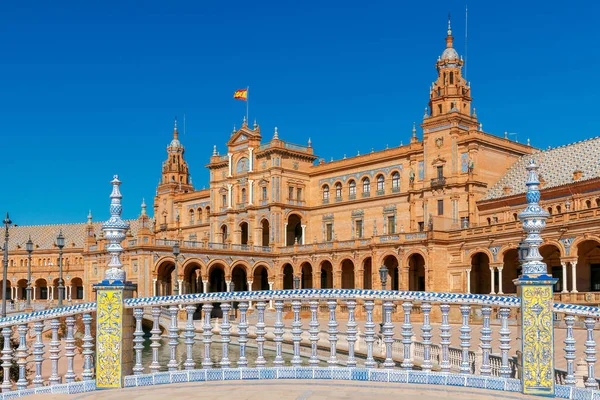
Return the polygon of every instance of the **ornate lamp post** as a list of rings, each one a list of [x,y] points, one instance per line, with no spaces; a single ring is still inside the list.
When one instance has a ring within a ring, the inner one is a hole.
[[[58,293],[58,302],[57,306],[62,308],[63,304],[65,287],[64,288],[63,273],[63,262],[62,258],[64,243],[64,237],[61,230],[58,235],[56,239],[56,244],[59,249],[59,257],[58,261],[59,265],[59,270]]]
[[[3,221],[5,229],[4,255],[3,270],[2,300],[1,318],[6,317],[6,296],[7,282],[8,260],[8,251],[9,231],[9,227],[12,223],[12,222],[7,211],[5,220]]]
[[[294,290],[295,289],[297,290],[300,289],[300,281],[301,281],[300,277],[296,275],[296,276],[293,277]]]
[[[388,274],[388,269],[386,265],[382,265],[379,269],[379,273],[382,286],[382,290],[384,291],[386,290],[386,286]],[[383,333],[384,315],[385,317],[383,305],[383,300],[382,302],[382,321],[380,324],[380,332]]]
[[[31,239],[31,237],[30,236],[28,240],[26,243],[26,250],[28,254],[28,268],[27,277],[26,300],[26,308],[30,308],[31,306],[31,297],[32,292],[31,281],[31,257],[33,250],[33,243]]]
[[[175,264],[175,272],[174,270],[175,279],[173,293],[175,295],[179,295],[179,291],[178,270],[178,258],[180,254],[180,246],[178,241],[177,240],[173,246],[173,247],[172,251],[174,256]]]

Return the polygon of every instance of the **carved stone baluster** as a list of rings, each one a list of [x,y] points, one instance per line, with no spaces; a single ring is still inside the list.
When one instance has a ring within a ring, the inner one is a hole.
[[[10,378],[10,369],[12,366],[12,354],[13,354],[10,340],[12,333],[12,327],[4,327],[1,332],[3,337],[4,343],[3,348],[1,352],[2,354],[3,380],[1,387],[3,393],[8,392],[12,390],[12,384]]]
[[[356,335],[357,333],[357,323],[355,319],[356,300],[347,300],[346,304],[348,311],[347,334],[348,352],[347,363],[347,367],[356,367],[357,363],[355,357],[355,346],[357,339]]]
[[[586,354],[585,361],[587,362],[588,370],[588,376],[584,384],[586,388],[595,389],[599,386],[595,378],[596,346],[593,333],[594,327],[596,323],[595,319],[591,317],[586,317],[584,322],[587,332],[587,339],[585,343],[585,348],[584,353]]]
[[[335,314],[337,305],[337,300],[333,299],[329,299],[327,302],[329,310],[329,314],[328,331],[327,331],[329,335],[328,339],[330,343],[330,356],[328,360],[328,366],[332,367],[338,365],[336,343],[337,345],[337,335],[338,331],[337,329],[338,325]]]
[[[413,362],[411,359],[411,346],[413,333],[413,329],[410,317],[412,308],[413,306],[411,302],[404,302],[402,305],[404,312],[404,322],[402,326],[403,360],[401,366],[403,369],[410,370],[413,368]]]
[[[501,318],[501,328],[499,331],[500,337],[499,339],[500,343],[499,347],[501,351],[501,355],[502,361],[499,373],[500,377],[507,378],[511,377],[511,370],[509,366],[508,354],[511,348],[510,343],[510,330],[508,327],[508,318],[510,313],[510,309],[504,307],[499,309],[499,314]]]
[[[365,341],[367,345],[367,357],[365,363],[365,368],[373,368],[377,365],[373,357],[373,344],[375,340],[375,323],[373,322],[373,318],[374,300],[366,300],[364,304],[367,315],[365,325]]]
[[[291,363],[293,366],[298,367],[303,363],[300,356],[300,346],[302,331],[302,323],[300,319],[300,314],[302,302],[299,300],[292,301],[292,306],[294,317],[292,324],[292,334],[293,348],[294,354]]]
[[[571,315],[565,315],[564,320],[567,328],[566,331],[566,338],[564,341],[565,345],[564,349],[565,353],[565,358],[567,361],[567,374],[564,381],[564,384],[570,386],[574,386],[576,382],[576,379],[574,375],[574,364],[576,347],[575,346],[576,342],[573,335],[573,328],[575,320],[575,317]]]
[[[49,358],[51,361],[51,367],[52,371],[49,380],[50,385],[60,384],[62,380],[58,375],[58,361],[60,357],[60,342],[58,337],[58,333],[60,325],[59,319],[53,319],[51,322],[51,330],[52,332],[49,351],[50,355]]]
[[[169,371],[176,371],[178,368],[177,353],[177,349],[179,336],[178,323],[177,324],[178,307],[175,305],[171,305],[169,308],[169,312],[171,320],[171,323],[168,330],[169,332],[168,336],[169,340],[168,344],[170,349],[170,359],[167,365]]]
[[[460,309],[462,316],[462,325],[460,329],[461,334],[459,337],[461,341],[460,346],[462,349],[462,354],[461,361],[459,369],[460,373],[466,374],[470,374],[472,372],[469,357],[470,349],[471,329],[469,325],[469,320],[471,305],[461,305]]]
[[[441,372],[450,372],[451,365],[450,360],[449,351],[450,339],[451,335],[450,332],[449,317],[450,305],[446,304],[441,304],[440,308],[442,315],[442,321],[440,327],[440,337],[441,353],[440,368]]]
[[[144,368],[142,364],[142,352],[144,348],[143,344],[144,342],[144,334],[142,326],[143,314],[143,308],[139,307],[134,309],[134,315],[136,323],[136,329],[133,334],[134,337],[133,342],[135,343],[134,347],[135,353],[135,364],[133,370],[134,375],[139,375],[144,373]]]
[[[391,320],[391,314],[393,307],[393,303],[390,301],[384,301],[383,305],[384,315],[384,323],[382,326],[382,330],[383,340],[385,344],[386,357],[382,367],[389,369],[393,368],[395,364],[392,357],[393,331],[394,326]]]
[[[311,313],[311,319],[309,323],[309,339],[311,343],[311,355],[309,359],[309,365],[314,367],[318,366],[319,362],[317,355],[318,344],[319,336],[319,323],[317,317],[318,313],[319,301],[317,300],[309,300],[309,306]]]
[[[221,322],[221,329],[222,353],[222,357],[220,363],[221,368],[230,368],[231,364],[229,357],[229,344],[231,341],[230,337],[231,333],[230,331],[231,327],[229,320],[229,313],[231,309],[231,303],[222,303],[221,308],[223,312],[223,316]]]
[[[239,345],[239,358],[237,364],[238,368],[244,368],[248,366],[248,361],[246,355],[246,344],[248,341],[248,332],[247,311],[249,307],[249,302],[241,302],[238,304],[238,308],[240,311],[240,317],[238,325],[238,331],[239,337],[238,341]]]
[[[490,317],[492,310],[491,306],[487,305],[483,305],[481,310],[483,317],[483,325],[481,329],[481,336],[480,340],[481,342],[480,346],[482,350],[482,363],[480,367],[480,374],[486,376],[492,375],[491,374],[490,356],[492,336],[491,338],[492,331],[490,327]]]
[[[152,308],[153,326],[151,332],[151,342],[150,346],[152,350],[152,361],[149,367],[150,371],[153,373],[159,372],[160,366],[158,359],[158,351],[161,346],[160,342],[161,336],[160,322],[161,310],[160,306],[153,306]]]
[[[28,353],[28,349],[26,341],[26,337],[28,330],[27,324],[22,324],[24,325],[19,325],[17,330],[19,334],[19,345],[16,351],[17,364],[19,367],[19,377],[16,383],[17,390],[27,389],[28,381],[26,375],[26,370]]]
[[[204,357],[202,363],[202,367],[205,369],[209,369],[213,367],[213,363],[210,357],[210,349],[212,341],[212,336],[211,313],[213,309],[213,304],[207,303],[203,305],[202,310],[204,314],[203,331]]]
[[[193,358],[193,346],[195,343],[195,326],[193,320],[193,316],[196,310],[197,306],[193,304],[185,306],[187,318],[187,322],[184,333],[186,349],[186,359],[183,364],[184,368],[187,370],[191,370],[195,368],[195,362]]]
[[[274,334],[275,336],[273,340],[276,344],[276,355],[273,363],[276,367],[283,366],[284,362],[282,355],[282,346],[284,329],[284,324],[282,318],[282,313],[284,305],[283,300],[275,300],[276,319],[274,325]]]
[[[431,346],[432,342],[431,339],[433,335],[431,333],[432,327],[430,323],[430,312],[432,307],[430,303],[426,302],[422,302],[421,309],[423,313],[423,317],[422,334],[421,333],[423,348],[424,346],[423,355],[423,362],[421,368],[423,371],[430,372],[432,368],[431,350]]]
[[[67,334],[65,340],[65,354],[67,361],[67,370],[64,377],[66,383],[71,383],[75,381],[76,376],[74,372],[74,366],[75,348],[76,350],[74,334],[75,318],[69,315],[66,319]]]
[[[260,301],[256,304],[256,308],[258,313],[257,317],[256,330],[257,354],[257,358],[255,364],[257,368],[264,368],[266,364],[266,361],[264,357],[264,352],[265,332],[266,334],[265,327],[264,317],[266,305],[265,301]]]
[[[33,345],[34,350],[33,351],[35,366],[35,376],[32,383],[33,383],[34,387],[42,387],[44,383],[42,376],[42,366],[44,359],[44,347],[42,336],[44,328],[44,321],[36,321],[34,324],[34,329],[36,337],[35,341]]]
[[[93,364],[94,344],[94,339],[91,333],[92,316],[87,313],[82,316],[82,320],[84,327],[84,332],[82,348],[82,353],[84,360],[82,375],[82,380],[92,380],[94,376]]]

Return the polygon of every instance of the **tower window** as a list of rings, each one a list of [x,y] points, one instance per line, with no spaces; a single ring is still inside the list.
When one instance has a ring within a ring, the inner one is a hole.
[[[174,164],[176,161],[176,159],[174,155],[172,159],[173,161]]]
[[[454,82],[454,76],[453,72],[450,72],[450,84],[453,84]]]
[[[440,104],[438,105],[439,113],[442,114],[443,110],[442,105]]]

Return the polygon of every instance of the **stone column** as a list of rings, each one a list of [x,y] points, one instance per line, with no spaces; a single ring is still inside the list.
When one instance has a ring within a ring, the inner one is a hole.
[[[32,285],[32,300],[35,301],[36,299],[36,289],[37,289],[36,285]]]
[[[467,294],[470,294],[471,292],[471,284],[470,279],[471,273],[471,269],[466,269],[465,272],[466,270],[467,288]]]
[[[272,291],[273,289],[274,282],[270,281],[268,282],[269,284],[269,290]],[[273,308],[273,300],[270,300],[269,303],[269,309],[272,310]]]
[[[248,291],[252,291],[252,286],[253,282],[252,280],[248,280],[247,283],[248,287]],[[253,309],[253,305],[252,301],[248,301],[249,305],[248,309]]]
[[[498,273],[499,271],[498,278],[498,294],[503,294],[503,285],[502,287],[503,281],[503,266],[498,266]]]
[[[48,288],[50,289],[49,292],[48,299],[49,301],[53,301],[54,297],[53,299],[54,291],[54,287],[53,285]]]
[[[152,279],[153,283],[153,296],[156,297],[157,295],[157,279]]]
[[[491,279],[491,287],[490,294],[495,294],[495,267],[490,265]]]
[[[181,280],[178,280],[178,286],[179,284],[178,289],[179,289],[178,292],[181,296],[181,294],[185,294],[183,290],[184,286],[183,284],[183,280],[179,279]]]
[[[577,288],[577,284],[576,269],[577,261],[573,261],[571,262],[572,272],[572,293],[576,293],[578,292]]]
[[[228,153],[228,177],[232,177],[233,166],[232,163],[232,158],[233,154],[232,153]]]
[[[286,246],[287,244],[287,228],[288,224],[286,221],[284,224],[284,241],[283,245]]]
[[[561,282],[562,289],[561,293],[568,293],[567,282],[567,263],[565,262],[561,262],[562,270],[562,284]]]
[[[203,287],[203,293],[208,293],[208,282],[209,284],[208,280],[204,280],[202,281]]]
[[[254,165],[253,158],[253,149],[252,147],[248,147],[249,159],[249,171],[247,172],[253,172],[253,163]]]
[[[253,186],[254,180],[250,180],[249,178],[248,182],[249,192],[248,205],[253,205],[253,197],[254,193]]]
[[[302,243],[300,244],[304,245],[305,243],[306,230],[306,226],[304,223],[302,226],[301,224],[302,232]]]
[[[227,184],[228,190],[228,208],[231,209],[232,207],[232,189],[233,185],[231,184]]]

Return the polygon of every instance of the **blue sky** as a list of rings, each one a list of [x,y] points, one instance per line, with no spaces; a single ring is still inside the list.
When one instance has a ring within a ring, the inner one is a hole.
[[[369,2],[305,0],[268,2],[128,1],[78,2],[6,1],[0,16],[0,126],[3,184],[0,193],[0,211],[8,210],[14,222],[21,225],[84,221],[89,208],[97,220],[107,219],[112,174],[121,176],[125,218],[136,218],[142,197],[151,205],[175,116],[186,117],[186,135],[181,137],[196,188],[202,189],[209,177],[205,167],[215,143],[222,154],[234,124],[239,127],[246,108],[243,102],[231,99],[235,90],[250,85],[250,120],[256,118],[267,141],[276,125],[281,139],[305,145],[310,136],[317,154],[327,160],[408,142],[413,121],[420,122],[428,99],[428,87],[436,77],[434,63],[445,47],[446,17],[451,11],[456,49],[464,56],[464,3],[443,1],[413,2],[385,1]],[[596,2],[506,1],[469,3],[468,75],[477,113],[485,131],[500,135],[506,130],[537,147],[556,146],[598,135],[600,124],[597,101],[600,33],[596,21],[600,6]]]

